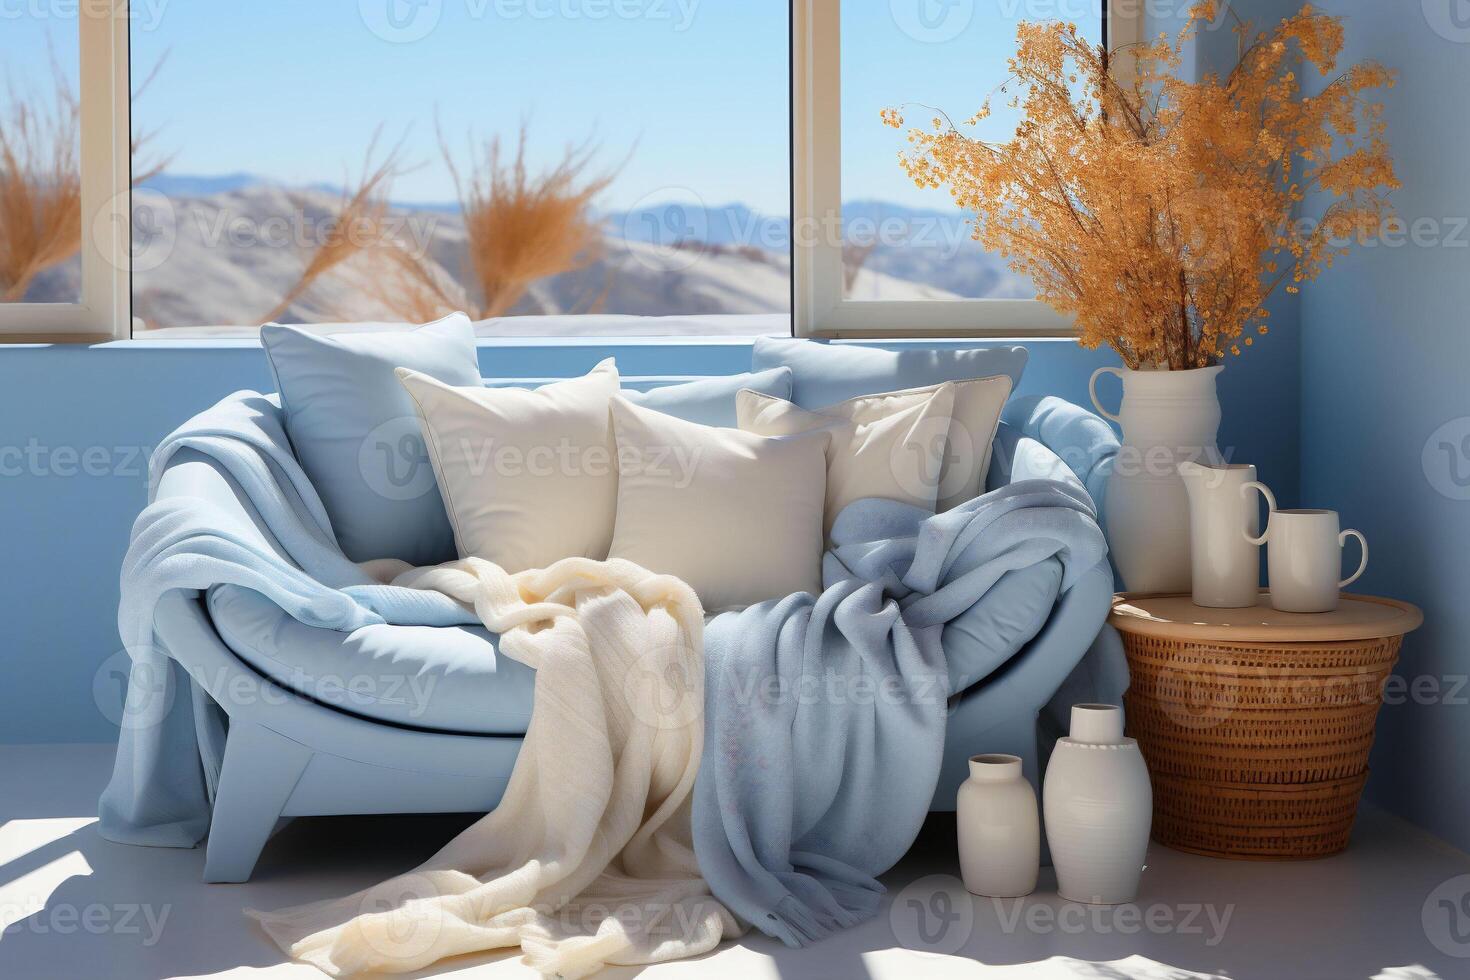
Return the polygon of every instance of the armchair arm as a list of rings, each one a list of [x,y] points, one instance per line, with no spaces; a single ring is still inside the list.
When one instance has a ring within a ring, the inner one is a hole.
[[[1004,410],[993,456],[991,486],[998,486],[1020,479],[1040,477],[1057,478],[1059,474],[1053,459],[1063,464],[1090,495],[1100,514],[1104,511],[1106,485],[1121,443],[1111,426],[1095,414],[1056,396],[1030,396],[1011,400]],[[1043,447],[1049,454],[1037,451]]]
[[[235,478],[214,458],[189,447],[180,447],[170,455],[157,479],[155,499],[178,498],[191,498],[202,501],[207,508],[217,512],[247,533],[252,529],[259,535],[259,542],[289,562],[290,557]]]

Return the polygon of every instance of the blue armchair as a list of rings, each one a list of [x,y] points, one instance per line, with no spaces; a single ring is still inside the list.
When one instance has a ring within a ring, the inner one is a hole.
[[[229,719],[207,846],[206,881],[247,881],[268,838],[282,819],[308,815],[416,812],[485,812],[496,806],[506,786],[531,711],[531,670],[499,654],[494,636],[479,628],[376,625],[347,634],[304,626],[255,593],[230,585],[196,592],[168,594],[155,610],[155,638]],[[1114,579],[1104,562],[1058,597],[1045,565],[1001,585],[1024,598],[1045,593],[1050,611],[1039,622],[1021,617],[1015,625],[959,618],[946,629],[945,644],[1010,628],[1021,632],[996,647],[995,663],[982,664],[981,678],[953,697],[945,757],[932,809],[950,810],[972,753],[1005,752],[1019,755],[1033,784],[1039,777],[1038,718],[1097,639],[1109,608]],[[1102,420],[1055,398],[1013,401],[1001,426],[989,486],[1045,476],[1078,481],[1099,498],[1117,441]],[[208,457],[186,449],[174,455],[159,479],[157,498],[200,498],[253,525],[266,545],[285,555],[230,474]]]

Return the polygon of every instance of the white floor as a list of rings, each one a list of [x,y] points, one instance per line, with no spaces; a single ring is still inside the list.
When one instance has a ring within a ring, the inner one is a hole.
[[[1363,812],[1351,850],[1327,861],[1283,864],[1217,861],[1153,846],[1137,906],[1098,910],[1058,900],[1049,869],[1035,895],[1018,903],[968,897],[956,879],[952,820],[934,819],[908,859],[887,876],[891,899],[878,919],[806,950],[791,951],[762,938],[748,938],[695,961],[604,975],[662,980],[681,977],[882,979],[915,977],[1011,980],[1016,977],[1181,978],[1199,975],[1256,980],[1326,980],[1470,977],[1470,858],[1379,812]],[[200,881],[203,851],[130,848],[102,841],[93,830],[95,800],[110,763],[110,748],[97,746],[0,746],[0,976],[8,980],[91,978],[150,980],[178,977],[322,977],[312,969],[288,963],[241,912],[244,907],[272,908],[347,893],[406,869],[431,853],[468,818],[329,818],[294,821],[269,844],[252,883],[208,886]],[[422,975],[461,978],[535,976],[509,954],[454,960]]]

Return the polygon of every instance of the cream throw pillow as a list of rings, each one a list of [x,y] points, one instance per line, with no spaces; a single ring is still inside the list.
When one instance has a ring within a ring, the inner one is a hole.
[[[950,510],[985,492],[993,444],[1002,412],[1014,386],[1011,376],[997,375],[978,379],[949,382],[955,386],[954,416],[941,472],[937,508],[939,512]]]
[[[957,385],[946,383],[930,388],[857,397],[815,412],[806,410],[788,401],[751,390],[742,390],[737,397],[737,416],[742,430],[769,436],[787,435],[826,428],[833,434],[828,450],[825,532],[829,534],[838,514],[849,504],[862,498],[884,498],[912,504],[931,512],[935,510],[946,443],[950,433]]]
[[[615,536],[609,556],[628,560],[654,572],[678,576],[693,588],[708,612],[740,607],[801,592],[820,593],[823,546],[823,510],[828,432],[820,430],[791,437],[769,438],[735,429],[704,426],[633,405],[619,397],[611,402],[619,469]]]
[[[617,473],[608,404],[619,390],[620,380],[614,359],[606,359],[584,377],[552,383],[536,389],[452,387],[417,372],[400,369],[395,373],[413,400],[421,420],[432,465],[442,491],[460,556],[484,558],[511,572],[544,568],[566,557],[606,558],[612,541],[617,495]]]

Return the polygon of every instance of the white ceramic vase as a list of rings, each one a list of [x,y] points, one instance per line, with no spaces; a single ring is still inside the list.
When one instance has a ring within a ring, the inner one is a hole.
[[[1077,705],[1072,708],[1070,736],[1058,740],[1045,773],[1043,796],[1046,832],[1058,881],[1058,894],[1065,899],[1090,904],[1113,905],[1131,902],[1136,896],[1151,827],[1152,796],[1149,775],[1135,740],[1123,736],[1123,709],[1110,705]]]
[[[1011,898],[1029,895],[1036,887],[1040,854],[1040,829],[1036,794],[1022,772],[1022,760],[1015,755],[976,755],[969,760],[970,776],[958,790],[957,807],[958,848],[965,889],[974,894],[989,897]]]
[[[1178,464],[1187,460],[1212,465],[1222,462],[1216,443],[1221,416],[1216,383],[1223,366],[1184,370],[1132,370],[1105,366],[1093,374],[1090,384],[1091,398],[1098,412],[1121,426],[1123,443],[1107,486],[1104,521],[1112,556],[1125,588],[1134,592],[1189,592],[1191,583],[1189,504]],[[1113,414],[1101,406],[1095,386],[1099,376],[1114,373],[1122,379],[1123,397],[1119,413]]]
[[[1256,468],[1248,464],[1205,466],[1190,460],[1177,465],[1188,495],[1191,533],[1190,537],[1192,596],[1195,605],[1217,608],[1241,608],[1255,606],[1259,595],[1260,573],[1259,546],[1254,542],[1259,524],[1256,497],[1248,488],[1256,485]]]

